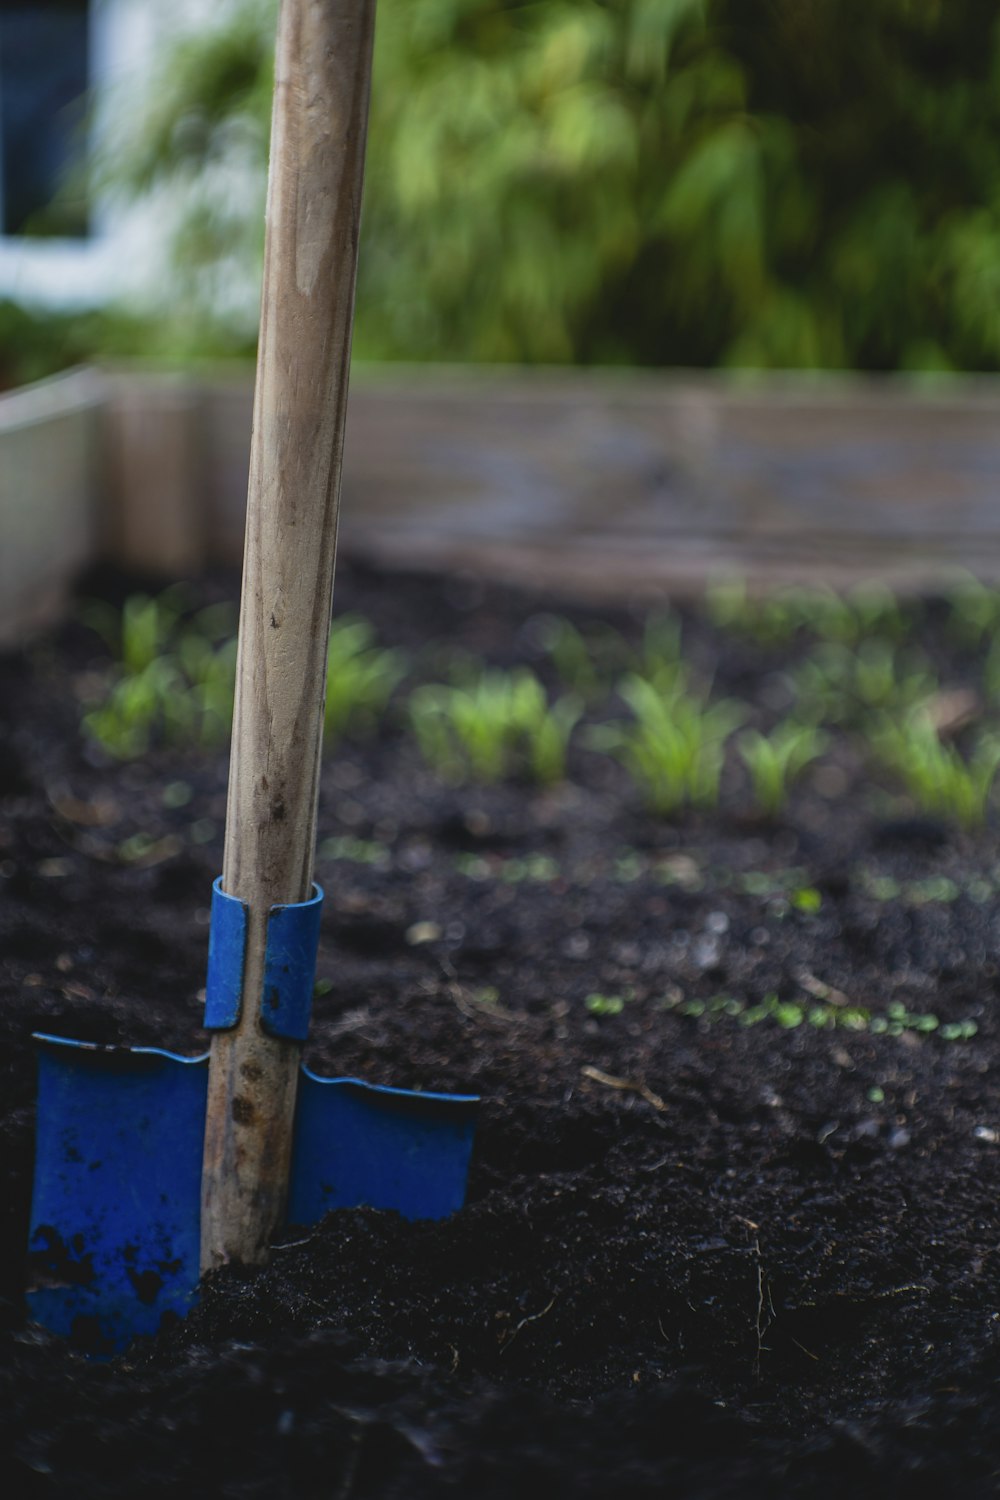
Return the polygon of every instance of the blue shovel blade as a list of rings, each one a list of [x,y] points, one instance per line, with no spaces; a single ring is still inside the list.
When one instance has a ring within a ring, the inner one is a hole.
[[[196,1299],[199,1276],[200,1183],[207,1085],[207,1057],[187,1059],[155,1049],[119,1049],[39,1036],[38,1134],[29,1249],[28,1311],[35,1321],[98,1355],[121,1351],[135,1336],[156,1334],[166,1313],[184,1317]],[[289,1222],[312,1224],[332,1208],[366,1206],[396,1210],[411,1219],[444,1217],[462,1207],[475,1126],[476,1097],[413,1093],[344,1079],[324,1080],[302,1068],[288,1211]]]
[[[201,1161],[207,1088],[205,1059],[184,1060],[154,1049],[119,1049],[40,1038],[35,1178],[29,1250],[29,1307],[32,1318],[57,1333],[74,1336],[90,1353],[111,1353],[137,1334],[154,1334],[167,1310],[182,1316],[190,1309],[198,1282]]]
[[[352,1079],[323,1079],[303,1067],[300,1073],[287,1221],[302,1224],[314,1224],[333,1208],[362,1206],[395,1210],[409,1220],[445,1218],[463,1207],[478,1107],[477,1097],[412,1092],[368,1084]]]

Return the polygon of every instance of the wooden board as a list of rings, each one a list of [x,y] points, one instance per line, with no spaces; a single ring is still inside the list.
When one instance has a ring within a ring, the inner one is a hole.
[[[80,371],[5,396],[0,402],[0,645],[11,645],[60,617],[77,573],[102,549],[101,491],[104,465],[103,420],[107,399],[107,383],[97,371]]]
[[[752,580],[823,579],[837,583],[875,574],[911,587],[963,566],[1000,581],[1000,382],[962,379],[930,389],[896,381],[769,379],[750,384],[725,377],[598,371],[538,371],[392,367],[354,370],[347,422],[341,537],[343,553],[393,566],[469,570],[553,591],[611,597],[696,589],[718,572],[741,573]],[[80,373],[0,398],[0,637],[8,639],[57,610],[74,568],[103,550],[128,567],[172,577],[218,562],[238,567],[242,553],[252,405],[252,371],[239,369],[168,377],[145,370]]]

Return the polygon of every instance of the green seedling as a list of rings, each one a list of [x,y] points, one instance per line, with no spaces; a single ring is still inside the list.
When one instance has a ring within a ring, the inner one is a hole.
[[[884,585],[871,581],[858,585],[847,594],[858,627],[854,640],[880,638],[898,641],[905,637],[908,627],[908,612],[902,608],[896,596]]]
[[[519,771],[540,784],[551,784],[564,777],[569,740],[582,710],[578,699],[568,694],[550,706],[541,683],[529,670],[521,669],[512,672],[486,671],[469,687],[453,687],[437,684],[420,687],[410,695],[410,717],[424,759],[449,780],[460,781],[470,778],[493,783]]]
[[[207,748],[225,743],[230,731],[236,674],[236,638],[225,639],[217,645],[193,628],[182,632],[176,643],[176,656],[183,675],[182,691],[186,691],[194,710],[198,742]]]
[[[885,638],[864,641],[855,651],[843,644],[828,642],[818,647],[792,674],[799,717],[832,725],[854,724],[879,711],[904,713],[925,702],[937,691],[938,682],[921,655],[900,652]]]
[[[711,808],[718,804],[726,741],[745,716],[745,707],[727,699],[710,705],[685,690],[682,677],[672,691],[663,693],[651,681],[633,674],[624,679],[618,691],[632,711],[634,720],[597,726],[590,734],[591,747],[611,752],[624,765],[638,785],[649,809],[666,816],[684,807]]]
[[[687,670],[683,662],[681,646],[682,629],[680,617],[671,611],[650,615],[647,620],[638,657],[635,675],[650,682],[661,695],[665,696],[683,689],[687,682]]]
[[[124,760],[138,757],[148,752],[154,742],[180,742],[194,737],[197,731],[195,706],[189,696],[187,686],[174,660],[165,656],[152,661],[139,672],[124,676],[112,684],[104,701],[84,715],[83,722],[89,733],[115,758]]]
[[[547,615],[536,620],[538,636],[543,648],[551,658],[559,678],[576,697],[587,703],[601,696],[604,686],[589,645],[581,633],[570,621],[561,616]]]
[[[140,594],[127,599],[119,614],[104,604],[88,606],[84,619],[103,637],[116,659],[103,701],[83,716],[85,728],[109,753],[122,760],[141,756],[157,743],[210,743],[226,736],[231,715],[233,667],[225,665],[221,690],[214,681],[219,674],[215,648],[203,632],[217,629],[221,618],[218,609],[206,611],[186,622],[181,621],[185,592],[174,586],[155,599]]]
[[[729,579],[712,584],[705,594],[705,610],[709,620],[718,629],[741,635],[765,646],[788,645],[800,627],[802,614],[797,592],[784,590],[758,597],[750,595],[743,580]]]
[[[979,648],[985,640],[994,640],[1000,632],[1000,591],[983,584],[969,573],[955,584],[946,596],[949,609],[946,632],[951,639],[961,646],[971,649]]]
[[[610,626],[594,627],[587,639],[564,617],[542,616],[536,621],[536,630],[544,648],[551,657],[560,678],[578,699],[592,704],[608,691],[614,675],[628,669],[653,682],[661,692],[671,691],[684,676],[681,647],[681,619],[674,611],[667,610],[647,616],[641,643],[637,649],[632,648],[621,634]]]
[[[374,632],[368,621],[352,616],[347,616],[333,623],[330,633],[324,722],[326,742],[328,746],[350,732],[370,732],[385,709],[391,695],[405,673],[405,664],[399,652],[373,646]]]
[[[952,819],[965,829],[982,826],[986,819],[990,797],[1000,764],[1000,739],[981,735],[967,761],[955,745],[943,743],[929,715],[917,709],[902,722],[886,716],[872,737],[875,753],[883,764],[901,779],[918,810]]]
[[[891,591],[878,583],[863,583],[841,596],[829,587],[785,587],[760,596],[749,595],[744,581],[730,580],[712,585],[706,596],[706,608],[710,621],[718,628],[746,636],[763,646],[789,645],[801,631],[825,641],[854,646],[875,635],[898,640],[905,630],[905,617]]]
[[[935,875],[902,883],[890,876],[863,869],[860,873],[861,885],[867,895],[879,902],[901,900],[904,905],[918,906],[936,903],[951,904],[963,896],[981,906],[994,899],[998,888],[997,881],[974,876],[963,885],[945,875]]]
[[[129,597],[119,612],[103,601],[92,601],[83,608],[83,621],[100,636],[126,675],[139,675],[167,652],[183,607],[184,593],[182,586],[173,586],[155,598],[142,594]]]
[[[828,738],[812,726],[785,721],[766,736],[753,729],[746,730],[738,739],[738,750],[750,774],[755,804],[766,817],[775,818],[785,806],[791,786],[810,764],[823,754],[828,744]]]
[[[640,647],[633,649],[619,632],[607,625],[593,627],[587,639],[566,619],[556,616],[541,616],[537,623],[538,634],[561,679],[576,696],[587,702],[594,702],[607,691],[614,674],[629,669],[653,682],[664,692],[673,687],[682,671],[681,619],[674,611],[667,610],[647,616]]]
[[[83,717],[86,730],[111,754],[122,760],[145,754],[155,744],[197,745],[208,748],[224,743],[230,731],[236,669],[236,642],[232,635],[235,614],[230,605],[211,606],[186,619],[181,617],[182,593],[172,588],[155,600],[142,595],[128,599],[119,615],[103,604],[87,608],[87,622],[104,637],[115,657],[104,698]],[[345,618],[331,628],[326,718],[328,742],[351,729],[369,729],[404,672],[399,654],[373,647],[371,628],[363,621]]]
[[[756,1004],[725,994],[716,995],[706,1000],[671,994],[659,1001],[659,1007],[710,1025],[729,1018],[745,1028],[768,1022],[789,1031],[808,1025],[820,1030],[862,1032],[877,1036],[899,1037],[905,1032],[936,1035],[946,1042],[969,1040],[978,1033],[977,1023],[970,1019],[944,1023],[934,1014],[911,1012],[900,1002],[892,1002],[882,1014],[865,1007],[825,1000],[784,1000],[771,992]]]
[[[235,638],[236,612],[230,603],[221,603],[201,610],[175,632],[172,644],[196,712],[198,742],[207,749],[226,743],[230,730],[235,684],[237,647]]]
[[[614,1016],[622,1013],[625,1007],[625,998],[620,995],[607,995],[595,992],[588,995],[584,1000],[585,1007],[590,1014],[598,1016]]]
[[[983,669],[983,690],[986,703],[993,708],[1000,706],[1000,632],[992,638],[986,657]]]
[[[807,596],[806,606],[809,616],[803,622],[822,640],[854,647],[877,638],[887,641],[897,641],[903,636],[906,626],[905,616],[892,592],[882,584],[872,581],[856,585],[843,596],[828,588],[817,589]]]
[[[522,858],[500,858],[496,856],[489,858],[476,854],[464,852],[455,857],[454,868],[461,874],[472,880],[483,881],[495,879],[510,884],[529,882],[546,884],[561,877],[562,872],[557,861],[546,855],[539,853],[530,854]]]

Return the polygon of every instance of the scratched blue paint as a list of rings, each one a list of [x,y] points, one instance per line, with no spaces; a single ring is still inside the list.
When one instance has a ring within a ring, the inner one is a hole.
[[[200,1184],[207,1084],[207,1058],[187,1060],[153,1049],[126,1050],[40,1037],[36,1165],[29,1248],[29,1313],[33,1319],[96,1354],[114,1353],[136,1336],[156,1334],[166,1313],[183,1316],[193,1304],[199,1269]]]
[[[106,1356],[122,1350],[135,1336],[156,1334],[165,1315],[184,1316],[197,1298],[199,1260],[200,1181],[207,1086],[207,1057],[187,1059],[159,1050],[100,1047],[52,1037],[39,1037],[39,1126],[30,1237],[29,1313],[34,1320],[92,1353]],[[381,1088],[350,1079],[325,1080],[302,1069],[290,1185],[289,1222],[311,1225],[331,1209],[364,1205],[395,1210],[412,1219],[446,1217],[462,1206],[475,1124],[477,1099]]]

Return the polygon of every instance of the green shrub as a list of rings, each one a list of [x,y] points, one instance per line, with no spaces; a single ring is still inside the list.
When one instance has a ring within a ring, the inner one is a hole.
[[[374,357],[915,370],[1000,367],[1000,221],[993,208],[1000,194],[1000,37],[993,8],[975,0],[615,0],[536,0],[380,0],[357,317],[357,352]],[[196,37],[164,50],[159,75],[143,91],[139,114],[118,119],[104,172],[113,185],[139,194],[169,182],[187,209],[174,234],[179,273],[172,294],[186,327],[208,339],[237,268],[259,258],[275,0],[246,0]],[[242,202],[217,187],[241,173],[254,185]]]

